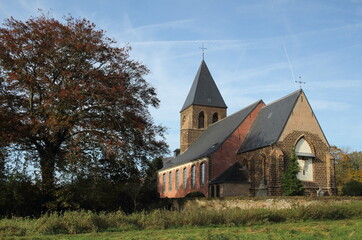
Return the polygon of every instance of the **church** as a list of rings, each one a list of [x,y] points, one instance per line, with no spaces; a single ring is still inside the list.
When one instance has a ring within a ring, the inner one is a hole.
[[[300,169],[297,178],[301,180],[306,195],[315,195],[322,192],[326,195],[336,195],[336,189],[334,175],[334,160],[329,150],[330,146],[302,89],[298,90],[271,103],[266,104],[261,99],[231,115],[227,116],[227,106],[203,58],[193,83],[180,112],[180,148],[175,151],[174,157],[165,159],[163,163],[163,168],[158,171],[158,190],[161,198],[181,198],[192,192],[198,192],[207,197],[256,196],[270,196],[283,195],[281,184],[281,178],[286,167],[287,160],[294,149]]]

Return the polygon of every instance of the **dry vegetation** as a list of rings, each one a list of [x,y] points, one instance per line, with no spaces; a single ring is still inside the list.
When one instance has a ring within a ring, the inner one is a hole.
[[[149,212],[143,212],[127,215],[122,212],[100,213],[96,213],[89,211],[71,211],[60,213],[54,213],[46,214],[37,219],[21,218],[4,219],[0,220],[0,237],[21,236],[92,233],[101,232],[119,232],[135,230],[156,229],[165,229],[186,227],[234,226],[252,226],[261,224],[280,223],[287,223],[325,220],[358,219],[362,219],[362,200],[353,198],[347,199],[341,199],[337,201],[326,198],[320,201],[312,200],[309,204],[305,198],[303,203],[302,198],[283,198],[270,200],[242,200],[238,199],[218,200],[191,200],[185,204],[185,208],[181,210],[156,210]],[[240,207],[245,205],[248,201],[254,207],[250,208],[246,207],[244,209]]]

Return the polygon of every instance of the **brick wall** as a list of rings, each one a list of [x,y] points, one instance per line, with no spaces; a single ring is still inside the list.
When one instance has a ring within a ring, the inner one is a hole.
[[[256,195],[260,185],[264,179],[264,183],[267,187],[268,195],[282,195],[281,183],[280,180],[286,166],[286,161],[289,157],[292,149],[300,138],[303,136],[310,146],[316,158],[313,159],[313,181],[304,181],[302,182],[307,195],[315,195],[318,188],[325,190],[330,195],[335,195],[336,193],[334,178],[334,169],[332,161],[334,160],[329,157],[329,146],[320,138],[318,134],[314,134],[304,131],[294,131],[286,135],[284,139],[271,146],[266,147],[238,155],[238,159],[242,164],[247,165],[250,172],[251,180],[251,188],[250,186],[251,195]]]
[[[194,192],[198,192],[196,191],[203,193],[206,197],[208,194],[208,184],[207,184],[209,180],[208,175],[208,160],[209,159],[205,158],[200,160],[184,164],[174,168],[168,169],[158,173],[158,190],[161,198],[176,198],[185,197],[189,193]],[[201,168],[200,167],[203,162],[205,169],[205,177],[204,184],[202,187],[200,179],[201,175],[200,172]],[[191,182],[191,176],[192,166],[195,166],[196,170],[195,181],[196,179],[195,186],[196,187],[192,187]],[[187,171],[186,188],[184,188],[183,183],[183,170],[185,167]],[[179,183],[176,187],[176,173],[177,169],[180,173]],[[162,188],[163,182],[163,174],[167,175],[166,176],[166,181],[165,190],[164,192]],[[169,179],[169,175],[172,171],[172,187],[170,191]]]
[[[288,158],[290,154],[291,150],[298,140],[303,137],[308,143],[314,155],[317,156],[313,160],[313,181],[304,181],[303,184],[305,188],[307,194],[315,195],[318,188],[321,188],[329,193],[329,195],[335,195],[336,191],[334,177],[334,167],[333,160],[330,156],[330,151],[329,147],[324,140],[319,137],[319,134],[315,134],[305,131],[294,131],[286,135],[284,139],[278,143],[283,152],[285,152],[285,157]]]
[[[208,183],[218,176],[238,160],[236,153],[241,144],[244,140],[252,125],[261,107],[265,105],[261,102],[230,136],[215,153],[212,154],[208,160],[199,160],[181,165],[170,170],[163,171],[158,173],[159,183],[159,188],[160,196],[170,198],[183,197],[189,193],[197,191],[202,192],[205,196],[209,196],[208,189]],[[182,171],[185,166],[188,171],[188,187],[184,190],[182,186],[177,189],[173,186],[171,192],[169,189],[169,172],[172,171],[173,182],[171,183],[175,184],[176,176],[176,170]],[[200,186],[200,164],[205,161],[205,186]],[[196,184],[195,188],[191,188],[191,168],[193,164],[196,166]],[[162,193],[162,176],[165,172],[166,176],[166,190]],[[202,109],[205,110],[205,107],[191,106],[184,111],[188,111],[195,110],[196,112]],[[212,117],[215,108],[208,108],[209,110],[205,116],[207,115]],[[187,130],[190,134],[193,131]],[[185,121],[185,126],[189,126],[187,124]],[[195,107],[192,110],[191,107]],[[196,122],[192,123],[196,125]]]

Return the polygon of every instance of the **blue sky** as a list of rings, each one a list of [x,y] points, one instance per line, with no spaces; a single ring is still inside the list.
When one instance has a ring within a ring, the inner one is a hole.
[[[0,0],[0,14],[1,22],[8,17],[25,20],[31,16],[38,16],[38,9],[49,11],[56,19],[68,14],[77,17],[86,18],[96,24],[98,28],[106,30],[108,36],[114,38],[120,46],[128,44],[133,48],[131,57],[144,63],[151,71],[146,78],[157,90],[161,103],[160,109],[150,109],[155,122],[168,128],[166,139],[172,151],[179,146],[179,113],[202,59],[200,47],[205,44],[205,60],[228,107],[228,115],[260,99],[267,103],[274,101],[298,89],[299,85],[294,82],[300,79],[307,83],[302,86],[330,144],[353,151],[362,151],[362,112],[361,108],[362,80],[362,0],[306,0],[302,1],[284,0],[237,1],[227,0],[142,1],[102,0],[27,0]]]

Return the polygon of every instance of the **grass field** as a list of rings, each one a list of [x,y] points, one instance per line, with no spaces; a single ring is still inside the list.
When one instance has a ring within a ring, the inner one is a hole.
[[[312,239],[346,239],[357,240],[362,239],[362,219],[355,219],[351,220],[319,221],[290,223],[268,224],[245,227],[246,226],[225,226],[203,227],[187,227],[153,230],[132,230],[120,232],[111,232],[65,235],[44,235],[20,237],[4,237],[0,239],[28,240],[26,239],[39,240],[72,239],[82,239],[80,240],[93,239],[97,240],[104,239],[127,239],[164,240],[168,239],[177,240],[196,240],[201,239],[218,240],[251,239],[262,240],[301,239],[305,240]]]

